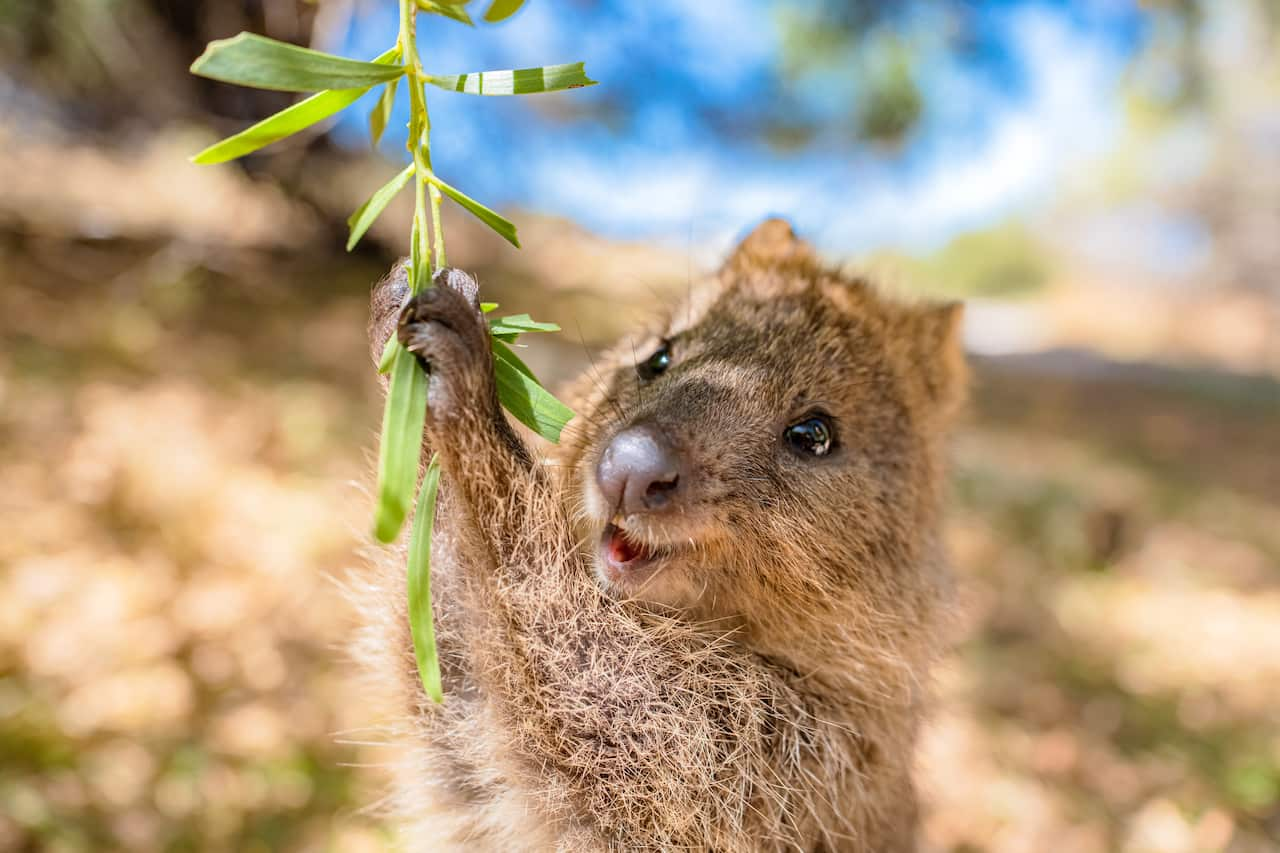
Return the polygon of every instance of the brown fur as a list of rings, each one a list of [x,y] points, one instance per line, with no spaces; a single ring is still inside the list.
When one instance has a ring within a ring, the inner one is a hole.
[[[440,453],[445,468],[433,556],[434,603],[447,699],[441,708],[428,703],[418,681],[405,614],[402,554],[387,559],[368,589],[363,651],[407,712],[395,736],[401,757],[395,801],[408,847],[415,850],[699,850],[904,851],[914,849],[917,817],[910,764],[949,589],[939,531],[943,433],[964,392],[956,307],[892,304],[864,283],[824,269],[784,222],[772,220],[753,231],[714,279],[641,337],[618,346],[572,387],[567,399],[578,414],[550,466],[541,463],[516,439],[497,408],[486,330],[464,275],[412,303],[399,333],[431,366],[428,446]],[[659,424],[697,471],[684,512],[672,520],[634,520],[636,538],[681,549],[639,588],[622,588],[596,578],[596,542],[607,518],[591,472],[613,433],[637,421]],[[829,458],[801,459],[782,446],[781,430],[817,405],[836,417],[840,446]],[[402,267],[375,291],[371,344],[376,359],[406,296]],[[633,370],[663,338],[672,340],[672,368],[647,384]]]

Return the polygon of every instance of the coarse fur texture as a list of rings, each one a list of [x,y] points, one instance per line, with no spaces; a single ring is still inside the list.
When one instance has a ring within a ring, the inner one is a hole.
[[[529,850],[907,851],[915,848],[917,809],[912,777],[913,747],[927,699],[928,669],[944,639],[950,584],[940,536],[944,437],[966,385],[956,305],[906,305],[887,300],[866,283],[824,268],[784,221],[769,219],[744,240],[718,274],[643,334],[607,354],[573,385],[566,399],[577,413],[549,465],[537,459],[509,427],[498,405],[487,330],[470,277],[452,270],[408,305],[403,264],[374,290],[370,337],[374,360],[393,331],[429,366],[429,410],[424,455],[437,451],[444,465],[432,560],[434,606],[446,702],[430,704],[419,682],[406,618],[403,552],[388,552],[363,587],[362,656],[405,712],[392,735],[398,756],[394,807],[410,850]],[[604,500],[594,470],[617,432],[639,423],[662,432],[683,461],[678,506],[671,512],[625,514]],[[834,424],[835,449],[820,458],[801,455],[781,439],[787,427],[817,412]],[[600,539],[609,524],[653,559],[635,575],[612,570]],[[642,379],[635,366],[666,343],[671,361],[662,374]]]

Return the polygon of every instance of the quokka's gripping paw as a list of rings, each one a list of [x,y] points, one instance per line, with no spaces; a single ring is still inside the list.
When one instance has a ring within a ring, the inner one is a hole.
[[[478,286],[473,278],[459,270],[448,268],[438,271],[433,280],[434,286],[413,297],[401,311],[397,328],[398,339],[408,350],[416,355],[430,376],[428,395],[429,418],[437,421],[455,419],[467,409],[489,405],[494,398],[489,334],[478,300]]]

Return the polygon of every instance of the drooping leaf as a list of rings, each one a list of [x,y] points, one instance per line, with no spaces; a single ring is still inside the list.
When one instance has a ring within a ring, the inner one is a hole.
[[[413,496],[424,426],[427,398],[427,380],[414,355],[402,347],[397,347],[392,362],[383,420],[379,456],[378,503],[375,515],[375,535],[380,541],[388,543],[394,541],[408,512]]]
[[[425,473],[418,496],[408,553],[408,613],[418,671],[427,696],[436,703],[444,702],[434,630],[430,582],[431,545],[440,472],[438,457],[433,455]]]
[[[198,164],[215,164],[229,161],[253,152],[317,123],[339,112],[360,98],[368,89],[327,90],[317,93],[269,117],[234,135],[212,145],[192,157],[191,162]],[[393,48],[372,61],[381,64],[394,63],[399,57],[399,48]]]
[[[585,74],[583,62],[522,69],[475,72],[458,75],[426,75],[426,81],[443,89],[477,95],[509,95],[532,94],[596,85],[597,81],[591,80]]]
[[[515,225],[491,209],[461,192],[433,175],[429,175],[424,178],[437,187],[446,195],[462,206],[486,224],[515,247],[520,247]]]
[[[254,125],[203,150],[190,159],[195,164],[218,164],[238,158],[293,134],[335,114],[348,106],[364,94],[368,89],[345,89],[320,92]]]
[[[397,335],[393,333],[387,340],[377,366],[377,372],[380,374],[386,374],[391,368],[396,350],[400,347]]]
[[[491,23],[497,23],[511,16],[523,6],[525,0],[495,0],[490,5],[488,9],[483,16],[485,21]]]
[[[408,166],[377,190],[348,218],[349,236],[346,246],[346,251],[351,251],[372,224],[382,212],[390,201],[405,187],[413,175],[416,166],[411,162]]]
[[[386,83],[376,104],[369,114],[369,128],[372,147],[376,149],[381,139],[387,123],[390,119],[394,104],[399,78]]]
[[[242,31],[233,38],[212,41],[190,67],[192,73],[212,79],[264,89],[301,92],[335,89],[367,88],[400,77],[405,71],[404,66],[364,62],[336,56]]]
[[[573,411],[540,385],[527,366],[511,349],[499,340],[493,339],[491,343],[494,354],[495,374],[500,402],[515,418],[541,436],[552,442],[558,442],[563,428],[574,415]]]
[[[466,3],[450,3],[445,0],[416,0],[416,4],[419,9],[425,12],[441,15],[471,26],[475,25],[464,7]]]
[[[495,360],[504,359],[510,362],[513,367],[537,384],[538,380],[532,371],[515,353],[505,342],[496,341],[491,341],[491,345],[495,356]]]

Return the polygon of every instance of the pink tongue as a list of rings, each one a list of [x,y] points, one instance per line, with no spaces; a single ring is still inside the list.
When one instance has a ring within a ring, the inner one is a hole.
[[[641,555],[641,548],[626,540],[621,531],[615,531],[609,541],[609,556],[612,561],[619,564],[627,563]]]

